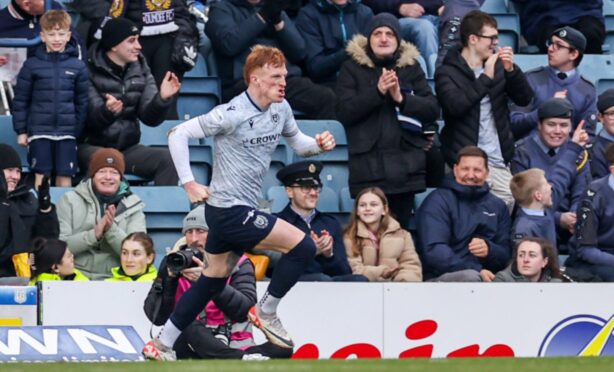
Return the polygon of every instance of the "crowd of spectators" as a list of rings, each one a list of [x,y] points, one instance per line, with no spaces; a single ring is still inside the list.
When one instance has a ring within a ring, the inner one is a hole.
[[[578,69],[585,53],[600,53],[605,31],[599,2],[543,1],[549,7],[535,10],[538,2],[517,1],[524,38],[547,52],[543,67],[526,72],[515,62],[513,48],[499,44],[496,18],[478,10],[483,1],[225,0],[205,2],[208,20],[203,30],[218,64],[224,102],[246,89],[242,68],[252,47],[260,43],[282,49],[288,61],[285,95],[292,108],[309,119],[338,119],[347,131],[349,190],[355,201],[354,210],[345,229],[333,216],[316,209],[322,186],[319,176],[324,165],[312,160],[289,165],[277,173],[290,201],[278,216],[302,230],[316,242],[317,253],[301,281],[559,281],[567,268],[558,268],[559,254],[569,254],[565,266],[605,281],[614,281],[614,197],[614,89],[598,95],[594,84],[582,77]],[[22,178],[22,162],[12,145],[0,145],[0,277],[25,276],[34,283],[43,280],[163,281],[166,312],[171,311],[176,298],[198,275],[198,267],[169,275],[165,262],[157,272],[154,264],[156,248],[148,234],[142,200],[132,192],[125,174],[135,175],[159,185],[178,185],[178,177],[167,149],[140,145],[140,124],[154,126],[177,116],[175,106],[183,75],[190,67],[190,52],[200,44],[191,1],[175,0],[148,7],[142,2],[74,1],[73,8],[82,18],[76,26],[58,2],[44,15],[43,0],[14,0],[0,12],[0,38],[41,38],[41,44],[28,47],[28,57],[19,74],[12,104],[13,122],[19,145],[28,147],[29,169],[35,174],[34,183]],[[186,216],[182,240],[174,251],[190,247],[203,250],[207,229],[203,206]],[[418,60],[440,53],[433,94]],[[48,191],[52,180],[59,186],[76,186],[53,205]],[[249,260],[241,259],[230,281],[255,274]],[[418,210],[412,211],[415,195],[437,184]],[[238,324],[245,320],[247,305],[228,310]],[[218,352],[240,358],[247,353],[232,347]],[[437,120],[441,114],[444,124],[439,138]],[[427,181],[434,174],[442,174],[434,182]],[[205,333],[200,322],[194,332]],[[408,231],[414,217],[415,231]],[[0,56],[0,66],[8,61]]]

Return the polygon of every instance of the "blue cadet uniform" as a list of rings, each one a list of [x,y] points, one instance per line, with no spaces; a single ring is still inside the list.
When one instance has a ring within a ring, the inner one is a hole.
[[[593,178],[600,178],[610,174],[609,170],[609,166],[605,158],[605,150],[608,145],[614,141],[614,133],[610,133],[604,128],[598,134],[591,148],[591,167]],[[614,108],[614,89],[609,89],[598,96],[597,107],[598,111],[603,115],[606,111],[611,113]]]
[[[595,85],[582,77],[576,69],[565,72],[561,72],[549,66],[543,66],[525,73],[528,82],[534,92],[534,96],[530,104],[524,107],[513,106],[511,110],[511,129],[516,139],[520,139],[530,134],[538,125],[538,109],[542,103],[552,98],[556,92],[566,90],[567,92],[566,98],[570,101],[573,107],[573,115],[572,124],[574,128],[583,118],[585,122],[585,129],[591,137],[595,134],[596,125],[597,101]],[[582,53],[586,46],[586,39],[581,32],[568,26],[555,29],[550,37],[555,36],[565,41]]]
[[[557,223],[555,211],[558,209],[560,203],[564,200],[570,185],[576,174],[576,160],[580,157],[584,148],[570,141],[561,151],[560,160],[553,165],[551,171],[547,176],[547,180],[552,186],[552,207],[544,211],[541,215],[533,211],[520,208],[518,210],[512,226],[512,241],[517,242],[525,237],[541,237],[551,242],[555,247],[557,246],[556,229]]]
[[[585,192],[584,197],[577,212],[578,219],[576,237],[572,240],[570,256],[567,263],[569,266],[586,268],[606,281],[614,281],[614,202],[614,175],[610,174],[591,183],[589,189]]]
[[[488,185],[478,186],[468,186],[460,184],[449,174],[444,179],[441,187],[429,194],[418,211],[417,229],[418,235],[418,253],[423,266],[423,275],[425,280],[437,277],[447,273],[468,269],[479,271],[484,268],[496,273],[505,268],[511,258],[510,240],[511,220],[507,206],[503,201],[491,193]],[[471,254],[468,249],[469,242],[475,237],[485,240],[489,248],[488,255],[484,258],[479,258]]]
[[[333,239],[332,256],[328,257],[321,254],[314,257],[309,264],[299,280],[308,281],[367,281],[366,277],[359,275],[353,275],[347,257],[341,226],[335,217],[326,213],[322,213],[314,208],[309,215],[303,216],[295,210],[291,202],[276,216],[285,220],[310,236],[313,230],[319,237],[325,229]],[[287,166],[278,171],[277,178],[286,186],[323,187],[319,176],[322,169],[322,163],[315,161],[301,161]]]

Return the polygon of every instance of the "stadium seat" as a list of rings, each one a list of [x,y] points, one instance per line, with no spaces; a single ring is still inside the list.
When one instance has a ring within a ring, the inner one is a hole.
[[[414,196],[414,211],[417,212],[421,206],[425,199],[431,192],[435,190],[435,188],[428,188],[423,192],[419,193]]]
[[[321,180],[324,186],[331,188],[337,193],[339,193],[341,189],[348,186],[349,172],[347,162],[341,163],[325,163],[320,175]]]
[[[507,5],[505,0],[485,0],[480,9],[481,11],[492,14],[504,14],[508,13],[508,10]]]
[[[600,94],[609,89],[614,89],[614,77],[610,78],[602,78],[597,81],[597,94]]]
[[[610,55],[585,54],[578,69],[584,77],[596,84],[601,79],[614,79],[614,56]]]
[[[301,131],[305,134],[313,137],[317,134],[325,131],[329,131],[335,139],[336,145],[335,149],[329,152],[325,152],[315,156],[310,157],[308,158],[325,162],[330,161],[334,162],[343,161],[347,161],[348,157],[347,150],[347,139],[345,130],[340,122],[333,120],[300,120],[297,122]],[[294,154],[293,163],[304,159],[299,156],[300,155]]]
[[[418,57],[418,61],[426,77],[427,75],[428,77],[429,71],[427,65],[427,63],[422,55],[419,55]]]
[[[355,201],[351,196],[350,192],[349,187],[345,187],[340,190],[340,208],[341,212],[351,213],[354,207]]]
[[[606,35],[606,38],[604,44],[608,46],[609,46],[610,54],[613,54],[614,52],[614,30],[609,30]]]
[[[177,108],[179,117],[186,120],[209,112],[210,110],[221,102],[221,87],[219,78],[215,77],[186,77],[183,79],[177,103]]]
[[[283,168],[282,164],[278,162],[272,162],[263,179],[261,189],[262,195],[266,195],[268,190],[273,187],[281,187],[282,183],[277,179],[276,175],[279,170]]]
[[[328,213],[336,213],[340,212],[339,204],[339,198],[337,193],[332,189],[327,187],[323,187],[320,194],[320,198],[317,205],[317,209],[321,212]]]
[[[174,230],[164,230],[152,229],[148,228],[147,234],[148,233],[152,239],[154,243],[154,248],[156,253],[156,257],[154,263],[155,267],[159,267],[162,260],[171,248],[175,245],[176,241],[182,237],[181,228]]]
[[[183,188],[176,186],[154,186],[150,187],[146,186],[136,186],[131,188],[132,192],[138,196],[144,202],[145,206],[146,223],[148,229],[181,229],[183,224],[183,219],[187,213],[191,210],[191,205]]]
[[[9,145],[16,150],[21,160],[22,167],[22,171],[27,172],[29,171],[29,167],[27,155],[27,149],[17,144],[17,136],[13,128],[12,116],[0,115],[0,143],[4,143]]]
[[[436,63],[438,55],[435,53],[429,56],[428,61],[428,70],[427,79],[433,79],[435,74],[436,67]]]
[[[273,213],[277,213],[282,211],[285,208],[289,201],[287,194],[283,186],[273,186],[268,189],[266,196],[267,199],[272,200],[272,204],[271,209]]]
[[[57,204],[63,195],[67,192],[73,190],[73,188],[71,187],[50,187],[50,192],[51,202],[57,205]]]
[[[185,73],[184,78],[198,78],[205,77],[209,76],[207,68],[206,60],[203,56],[199,54],[196,63],[195,67],[191,70]]]
[[[525,72],[548,64],[548,58],[546,54],[515,54],[514,57],[514,62],[519,66],[521,70]]]

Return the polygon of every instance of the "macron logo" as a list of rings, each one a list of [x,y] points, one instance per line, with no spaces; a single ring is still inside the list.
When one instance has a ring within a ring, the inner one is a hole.
[[[65,74],[68,75],[75,75],[75,73],[71,71],[65,71]]]
[[[481,212],[487,216],[492,217],[496,217],[496,213],[492,213],[485,211]]]

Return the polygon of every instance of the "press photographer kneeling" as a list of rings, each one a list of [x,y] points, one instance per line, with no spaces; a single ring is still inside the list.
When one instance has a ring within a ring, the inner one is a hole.
[[[287,358],[291,357],[291,351],[283,350],[269,343],[255,345],[252,333],[252,326],[247,320],[248,310],[255,304],[257,299],[254,266],[246,256],[242,256],[234,269],[224,290],[206,306],[198,316],[182,333],[173,347],[178,359],[252,359]],[[164,324],[169,317],[179,299],[201,275],[201,270],[192,259],[193,255],[202,260],[208,233],[208,227],[205,220],[204,206],[199,206],[190,212],[183,220],[183,236],[161,263],[157,276],[145,301],[144,308],[146,315],[152,323],[159,326]]]

